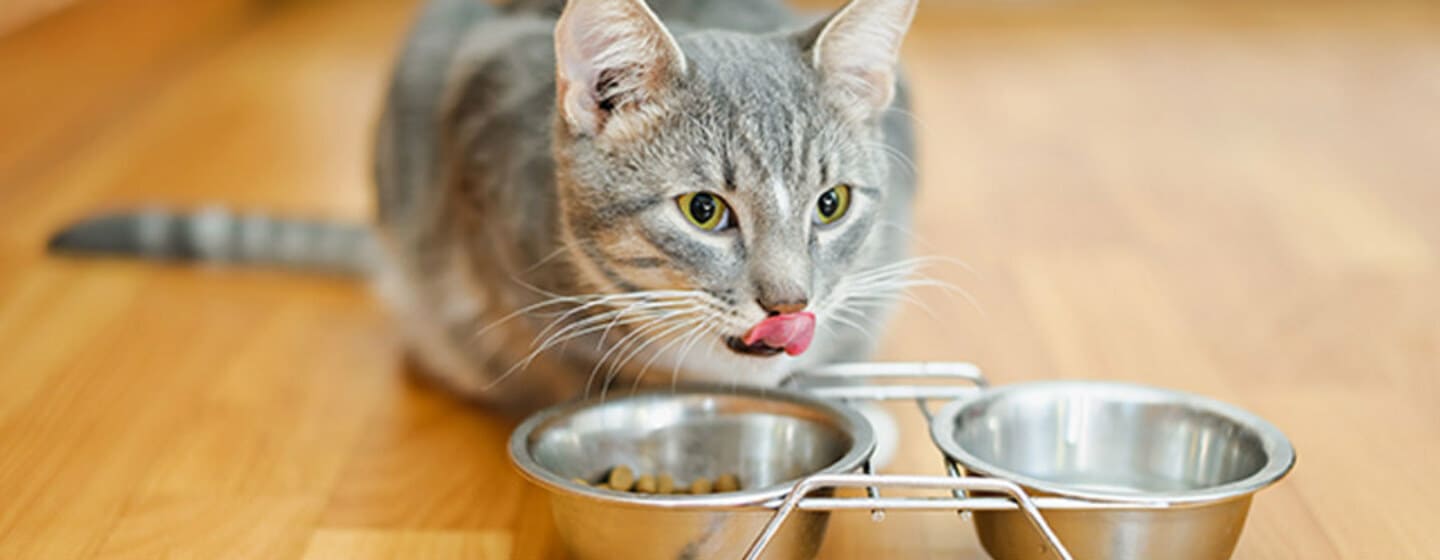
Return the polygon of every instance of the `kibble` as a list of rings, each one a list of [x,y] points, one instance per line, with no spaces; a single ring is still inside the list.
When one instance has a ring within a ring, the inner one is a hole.
[[[733,474],[726,473],[720,476],[715,480],[714,487],[714,492],[719,493],[734,492],[739,490],[739,485],[738,478]]]
[[[571,479],[577,484],[624,492],[665,495],[705,495],[715,493],[737,492],[742,489],[738,477],[731,473],[723,474],[712,480],[706,477],[698,477],[692,480],[688,486],[679,486],[671,475],[662,473],[658,475],[644,474],[637,477],[635,471],[625,465],[617,465],[610,470],[600,482],[593,482],[580,478]]]
[[[611,489],[624,492],[630,491],[634,484],[635,480],[633,471],[627,466],[620,465],[613,468],[608,479],[608,485]]]
[[[639,493],[654,494],[657,490],[657,483],[655,477],[649,474],[645,474],[640,476],[636,481],[634,490]]]

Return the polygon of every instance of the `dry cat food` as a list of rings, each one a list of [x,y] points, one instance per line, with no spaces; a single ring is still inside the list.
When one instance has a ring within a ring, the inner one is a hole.
[[[713,480],[705,477],[699,477],[693,480],[687,485],[678,485],[670,474],[644,474],[637,477],[634,471],[627,465],[618,465],[609,470],[600,482],[593,482],[580,478],[572,479],[577,484],[615,491],[645,494],[659,494],[663,495],[678,494],[703,495],[708,494],[734,492],[741,490],[741,483],[735,474],[723,474]]]

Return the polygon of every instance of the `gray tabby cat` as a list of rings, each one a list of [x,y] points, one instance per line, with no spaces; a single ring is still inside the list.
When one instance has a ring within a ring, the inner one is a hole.
[[[854,0],[818,24],[806,25],[778,0],[583,0],[518,1],[501,10],[467,0],[436,0],[427,7],[399,62],[376,145],[379,213],[372,252],[333,238],[349,257],[327,259],[344,264],[368,255],[381,292],[399,316],[415,357],[427,372],[457,390],[493,405],[524,410],[563,398],[678,380],[773,385],[800,367],[864,358],[908,268],[901,231],[909,223],[914,189],[912,132],[896,84],[898,50],[917,0]],[[261,242],[243,243],[245,221],[214,213],[207,218],[150,217],[150,252],[233,260],[267,261]],[[118,236],[82,225],[56,238],[56,248],[84,248]]]

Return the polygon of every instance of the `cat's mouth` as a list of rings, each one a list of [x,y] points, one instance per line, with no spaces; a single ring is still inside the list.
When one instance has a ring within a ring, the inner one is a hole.
[[[813,341],[816,319],[812,312],[800,311],[769,316],[754,326],[742,337],[726,337],[726,343],[729,348],[738,353],[757,356],[769,357],[783,352],[791,356],[797,356],[805,352]]]

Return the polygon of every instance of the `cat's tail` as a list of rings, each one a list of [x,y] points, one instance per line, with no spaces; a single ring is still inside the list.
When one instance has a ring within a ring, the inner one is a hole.
[[[238,214],[219,208],[190,212],[181,212],[155,208],[134,211],[111,213],[83,219],[62,229],[49,239],[48,250],[52,253],[99,256],[120,256],[166,260],[266,266],[350,275],[364,275],[372,269],[376,250],[371,229],[361,224],[302,219],[286,219],[257,214]]]

